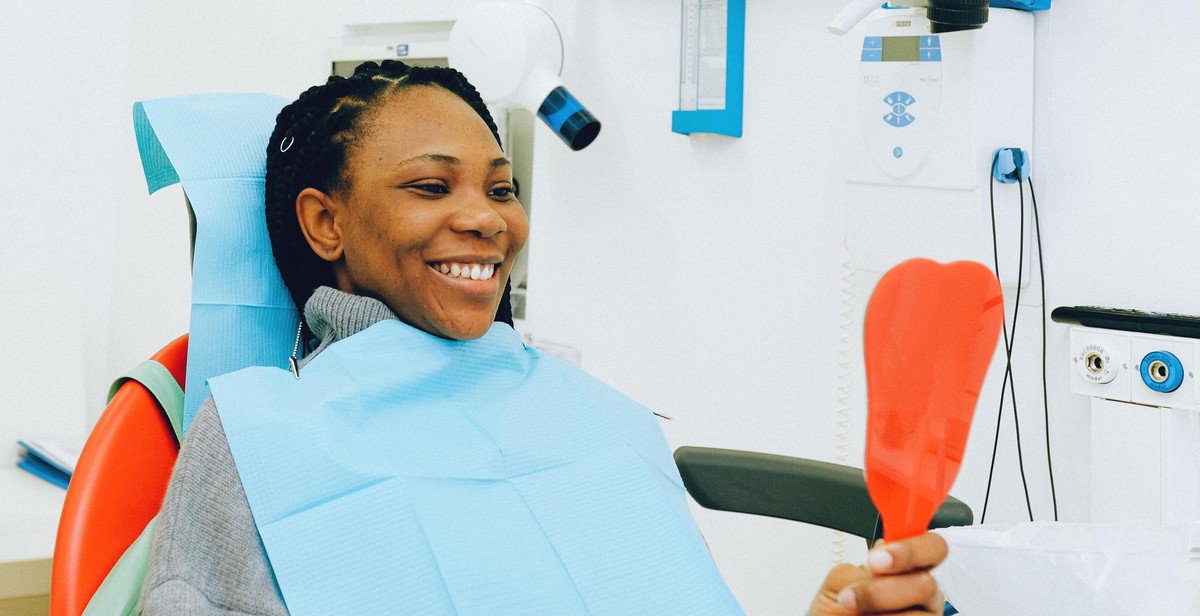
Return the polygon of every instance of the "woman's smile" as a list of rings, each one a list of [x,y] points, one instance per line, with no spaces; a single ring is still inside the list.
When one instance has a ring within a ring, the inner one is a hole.
[[[457,294],[474,298],[490,298],[496,296],[502,290],[502,284],[497,275],[498,269],[502,263],[465,259],[428,262],[428,267],[441,290],[435,292],[440,294],[444,293],[450,296]]]
[[[434,269],[449,278],[460,279],[467,279],[475,281],[487,281],[493,278],[495,270],[495,263],[463,262],[454,261],[450,262],[443,261],[428,264]]]

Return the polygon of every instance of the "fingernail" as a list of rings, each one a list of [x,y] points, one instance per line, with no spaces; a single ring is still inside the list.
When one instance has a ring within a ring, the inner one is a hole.
[[[874,571],[888,570],[893,565],[893,557],[886,549],[878,549],[870,552],[867,557],[867,563],[870,569]]]
[[[852,588],[845,588],[838,595],[838,602],[841,606],[844,609],[852,612],[856,610],[856,596]]]

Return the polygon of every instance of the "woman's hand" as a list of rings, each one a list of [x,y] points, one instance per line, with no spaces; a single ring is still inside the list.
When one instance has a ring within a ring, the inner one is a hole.
[[[948,548],[944,539],[936,534],[926,533],[915,537],[887,545],[881,542],[869,552],[865,567],[842,564],[831,570],[818,594],[811,604],[809,616],[844,616],[874,614],[916,615],[943,614],[944,597],[929,571],[946,559]]]

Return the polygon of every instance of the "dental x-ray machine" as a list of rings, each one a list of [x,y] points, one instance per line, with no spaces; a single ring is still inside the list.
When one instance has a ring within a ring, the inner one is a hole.
[[[563,85],[560,76],[563,64],[563,42],[556,23],[543,8],[530,3],[489,1],[476,4],[458,18],[449,36],[449,63],[464,73],[478,89],[485,102],[494,107],[521,107],[535,113],[573,150],[579,150],[590,144],[599,133],[600,123]]]

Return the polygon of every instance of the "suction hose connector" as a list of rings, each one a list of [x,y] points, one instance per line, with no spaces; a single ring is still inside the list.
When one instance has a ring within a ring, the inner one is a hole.
[[[1152,390],[1163,393],[1169,393],[1179,389],[1184,379],[1184,368],[1177,356],[1168,351],[1161,350],[1145,354],[1140,363],[1139,370],[1144,384]]]

